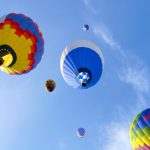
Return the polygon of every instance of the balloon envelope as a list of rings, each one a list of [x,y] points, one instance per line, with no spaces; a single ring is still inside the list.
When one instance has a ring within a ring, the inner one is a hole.
[[[150,150],[150,108],[147,109],[138,114],[134,119],[130,126],[130,133],[129,131],[130,136],[130,140],[133,150]]]
[[[85,136],[86,132],[84,128],[78,128],[77,132],[77,136],[81,138]]]
[[[85,31],[89,30],[89,25],[85,24],[83,27],[84,32]]]
[[[55,81],[53,80],[47,80],[45,83],[45,87],[48,92],[51,92],[55,89],[56,85]]]
[[[19,14],[11,13],[0,18],[0,57],[4,62],[1,64],[0,69],[6,73],[11,74],[21,74],[26,73],[35,68],[40,61],[44,51],[44,43],[42,35],[37,25],[32,19],[28,17],[23,14]]]
[[[66,47],[62,53],[60,63],[60,67],[62,75],[64,79],[68,84],[74,88],[82,89],[86,89],[91,87],[96,84],[99,80],[102,74],[103,68],[103,62],[104,62],[102,53],[100,49],[97,46],[90,42],[82,40],[81,40],[73,43]]]

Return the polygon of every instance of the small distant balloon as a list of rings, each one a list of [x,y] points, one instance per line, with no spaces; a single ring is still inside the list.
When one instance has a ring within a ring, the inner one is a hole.
[[[77,132],[77,136],[81,138],[85,136],[85,132],[86,133],[84,128],[78,128]]]
[[[86,23],[83,27],[84,32],[85,31],[88,31],[89,29],[89,25],[87,24]]]
[[[56,84],[54,80],[47,80],[45,83],[45,87],[48,92],[50,92],[54,91],[54,90],[56,86]]]

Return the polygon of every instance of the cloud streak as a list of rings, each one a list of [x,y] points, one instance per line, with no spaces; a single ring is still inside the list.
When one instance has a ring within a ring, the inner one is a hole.
[[[119,43],[115,40],[114,39],[111,33],[105,25],[101,23],[99,23],[93,27],[93,31],[95,35],[99,38],[106,44],[114,51],[115,49],[115,55],[117,55],[121,64],[122,64],[118,73],[119,80],[127,84],[130,84],[137,94],[138,95],[148,94],[148,92],[150,89],[150,85],[149,73],[147,68],[138,57],[132,54],[130,54],[125,50],[123,49]]]
[[[109,127],[108,125],[105,129],[105,132],[103,136],[104,136],[106,142],[103,145],[99,150],[132,150],[131,147],[129,140],[128,130],[129,132],[128,124],[126,123],[121,123],[115,122],[117,123],[111,123]],[[111,129],[110,127],[111,125]]]
[[[103,126],[100,125],[99,140],[99,150],[131,150],[131,146],[129,136],[129,126],[133,118],[136,114],[138,112],[139,112],[146,107],[147,107],[147,101],[145,100],[147,96],[149,97],[150,84],[149,71],[147,67],[142,61],[140,58],[139,58],[134,54],[129,53],[129,51],[124,49],[121,45],[113,36],[112,32],[108,29],[106,25],[101,22],[96,22],[93,27],[92,29],[95,36],[101,40],[105,45],[109,46],[110,51],[111,50],[118,60],[119,64],[118,70],[116,70],[117,75],[119,80],[124,83],[129,85],[132,90],[136,92],[137,98],[137,102],[135,105],[134,110],[128,110],[128,116],[123,107],[121,107],[115,111],[118,113],[113,116],[116,118],[112,118],[110,123]],[[83,1],[86,6],[91,12],[96,10],[92,7],[90,0],[83,0]],[[117,115],[122,113],[122,116]]]
[[[114,38],[110,30],[102,23],[97,23],[99,24],[94,25],[93,30],[94,34],[99,38],[113,50],[115,50],[117,53],[123,57],[125,57],[125,55],[124,51],[121,47],[121,46]]]
[[[94,14],[95,15],[99,14],[97,12],[92,5],[90,0],[83,0],[83,2],[88,10]]]
[[[132,86],[137,93],[142,93],[140,94],[144,93],[142,94],[146,93],[148,94],[150,88],[149,87],[149,80],[148,73],[146,69],[147,68],[138,67],[138,65],[136,69],[136,67],[132,67],[128,66],[127,68],[123,69],[123,70],[120,76],[119,75],[120,80],[128,84],[132,85]]]
[[[112,51],[113,49],[113,51],[117,57],[120,65],[118,70],[120,71],[116,70],[118,77],[120,81],[131,86],[131,87],[135,92],[137,96],[137,103],[135,104],[134,111],[132,110],[128,110],[129,115],[127,116],[124,112],[124,118],[122,118],[122,116],[115,115],[116,119],[111,119],[113,120],[109,124],[104,126],[102,129],[106,131],[100,131],[100,141],[101,139],[105,139],[104,143],[99,142],[99,144],[100,150],[105,150],[109,149],[114,150],[131,150],[131,148],[129,136],[129,126],[132,120],[131,121],[132,116],[134,117],[137,112],[139,112],[147,106],[146,96],[150,97],[149,96],[150,85],[150,81],[149,76],[150,74],[147,67],[142,61],[142,60],[135,55],[133,54],[129,54],[129,52],[128,51],[123,49],[120,43],[115,40],[112,34],[104,24],[100,23],[97,23],[93,28],[93,33],[108,46],[109,46]],[[118,110],[117,109],[117,114],[122,114],[123,108],[122,108]]]
[[[111,116],[113,116],[112,121],[108,124],[106,124],[99,128],[99,148],[100,146],[99,150],[132,150],[131,143],[130,145],[129,129],[129,125],[131,122],[132,121],[130,116],[134,116],[136,112],[132,112],[126,113],[125,110],[121,107],[117,107],[117,109],[116,113]],[[103,141],[101,140],[104,139]]]
[[[94,26],[93,30],[96,36],[98,36],[100,38],[107,44],[112,48],[116,48],[117,47],[118,49],[119,46],[117,42],[115,41],[114,40],[111,33],[105,25],[101,23],[97,24],[99,25]]]

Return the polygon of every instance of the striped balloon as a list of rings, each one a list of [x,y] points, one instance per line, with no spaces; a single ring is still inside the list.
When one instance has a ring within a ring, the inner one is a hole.
[[[77,41],[66,47],[61,56],[60,65],[61,72],[64,79],[68,84],[74,88],[82,89],[86,89],[91,87],[96,84],[99,80],[102,74],[104,61],[102,53],[100,49],[94,44],[90,42],[82,40],[83,41]]]
[[[131,125],[130,126],[130,141],[133,148],[133,150],[150,150],[150,108],[147,109],[143,111],[135,117]]]
[[[0,18],[0,61],[1,59],[0,68],[1,70],[8,74],[21,74],[26,73],[35,68],[40,61],[44,51],[44,43],[43,39],[42,34],[37,25],[32,19],[28,17],[23,14],[19,14],[11,13],[9,14],[4,16]]]

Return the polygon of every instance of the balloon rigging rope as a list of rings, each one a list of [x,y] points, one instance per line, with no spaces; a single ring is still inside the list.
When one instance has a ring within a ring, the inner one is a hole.
[[[70,56],[68,55],[70,54],[65,54],[67,55],[69,59],[76,71],[77,72],[79,73],[77,68],[73,62]],[[65,53],[66,53],[66,52],[65,51]]]
[[[71,70],[74,73],[74,68],[69,64],[69,61],[66,60],[64,59],[65,62],[66,62],[66,64],[69,66],[69,67],[66,66],[66,65],[64,65],[65,66],[65,68],[68,68],[68,70]],[[69,68],[70,67],[70,68]]]

